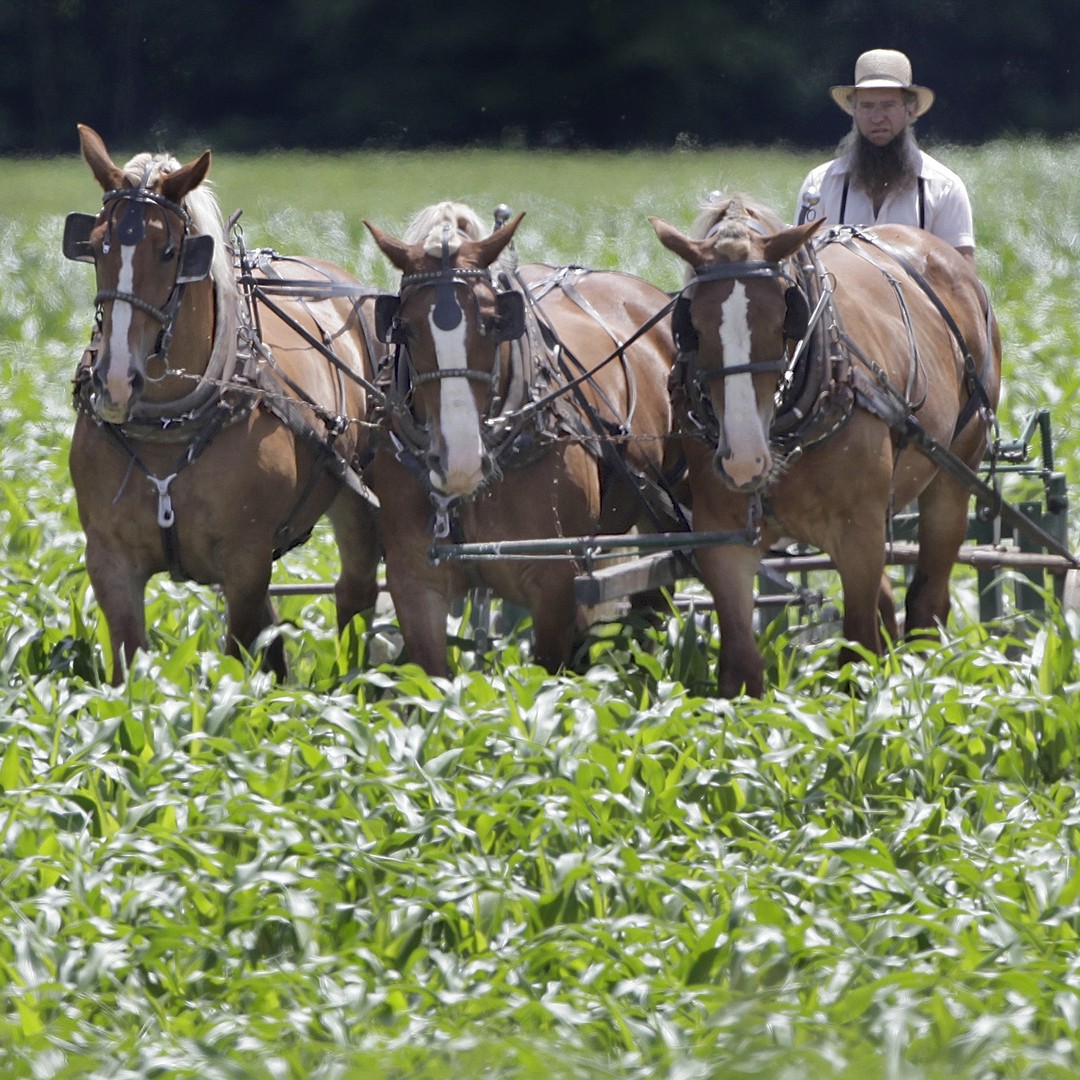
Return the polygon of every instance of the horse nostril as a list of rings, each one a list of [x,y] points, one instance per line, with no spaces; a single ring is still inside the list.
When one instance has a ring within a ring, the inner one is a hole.
[[[139,396],[144,388],[145,384],[145,377],[141,372],[136,371],[132,373],[130,381],[131,391],[133,396]]]

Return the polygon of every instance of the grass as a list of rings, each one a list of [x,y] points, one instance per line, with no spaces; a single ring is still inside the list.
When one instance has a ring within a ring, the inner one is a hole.
[[[1073,642],[1044,631],[1031,660],[1004,664],[998,645],[976,629],[953,643],[950,664],[899,653],[887,669],[861,672],[854,696],[823,669],[803,674],[760,703],[721,704],[647,673],[672,664],[664,650],[644,662],[610,648],[586,678],[550,680],[518,663],[433,683],[414,669],[340,674],[327,687],[273,687],[214,655],[147,657],[123,691],[95,691],[71,678],[28,678],[7,724],[3,764],[7,1015],[1,1024],[12,1076],[27,1062],[56,1061],[55,1076],[78,1076],[105,1057],[142,1076],[169,1062],[164,1075],[469,1075],[482,1059],[499,1076],[868,1075],[1068,1075],[1075,1067],[1076,812]]]
[[[1066,1078],[1078,1073],[1080,903],[1076,620],[1056,612],[980,626],[963,604],[941,647],[907,645],[839,671],[837,640],[795,648],[794,629],[774,628],[766,645],[772,688],[762,701],[718,702],[706,692],[718,644],[706,615],[674,614],[643,643],[617,624],[593,639],[583,674],[546,678],[516,635],[483,655],[455,646],[451,679],[433,681],[414,667],[362,665],[362,626],[336,641],[329,597],[283,599],[294,679],[282,686],[219,653],[220,607],[214,593],[158,581],[148,597],[155,644],[119,689],[102,685],[105,631],[86,580],[66,466],[71,368],[89,332],[91,280],[58,254],[62,213],[98,204],[92,179],[74,160],[0,162],[5,202],[0,220],[0,436],[0,1065],[10,1078],[575,1078]],[[635,155],[296,155],[214,162],[222,206],[244,205],[248,241],[328,256],[376,281],[381,273],[360,217],[399,229],[414,208],[448,195],[530,211],[517,245],[527,256],[627,266],[668,287],[679,273],[643,220],[651,212],[686,225],[696,199],[715,186],[746,189],[786,207],[809,161],[779,150]],[[1033,407],[1050,408],[1059,468],[1077,457],[1075,280],[1080,164],[1073,144],[1004,143],[940,154],[971,180],[983,268],[1007,341],[1004,430],[1010,434]],[[279,567],[282,577],[324,581],[335,573],[329,538],[321,531]]]

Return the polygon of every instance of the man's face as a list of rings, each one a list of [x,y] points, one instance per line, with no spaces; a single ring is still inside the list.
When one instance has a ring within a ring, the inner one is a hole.
[[[890,142],[905,129],[910,120],[915,105],[907,106],[901,89],[867,88],[854,91],[854,113],[858,130],[862,136],[875,145],[883,146]]]

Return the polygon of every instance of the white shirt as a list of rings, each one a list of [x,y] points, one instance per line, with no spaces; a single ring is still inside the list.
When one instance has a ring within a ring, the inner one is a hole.
[[[876,215],[869,194],[850,181],[850,156],[833,159],[812,170],[802,183],[794,221],[808,221],[824,216],[829,226],[844,224],[869,226],[888,223],[920,226],[956,247],[975,247],[972,211],[966,187],[956,174],[920,150],[919,176],[922,180],[923,214],[920,222],[919,185],[911,185],[902,191],[889,191]],[[821,195],[816,206],[806,203],[807,192],[815,187]],[[847,184],[846,202],[843,196]]]

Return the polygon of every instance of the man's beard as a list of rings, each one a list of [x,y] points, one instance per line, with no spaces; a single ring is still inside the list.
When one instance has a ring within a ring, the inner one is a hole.
[[[882,146],[876,145],[863,136],[854,127],[840,143],[838,154],[851,156],[851,175],[854,185],[868,192],[882,192],[886,187],[901,190],[915,184],[919,170],[919,159],[917,143],[912,129],[908,127],[888,143]]]

